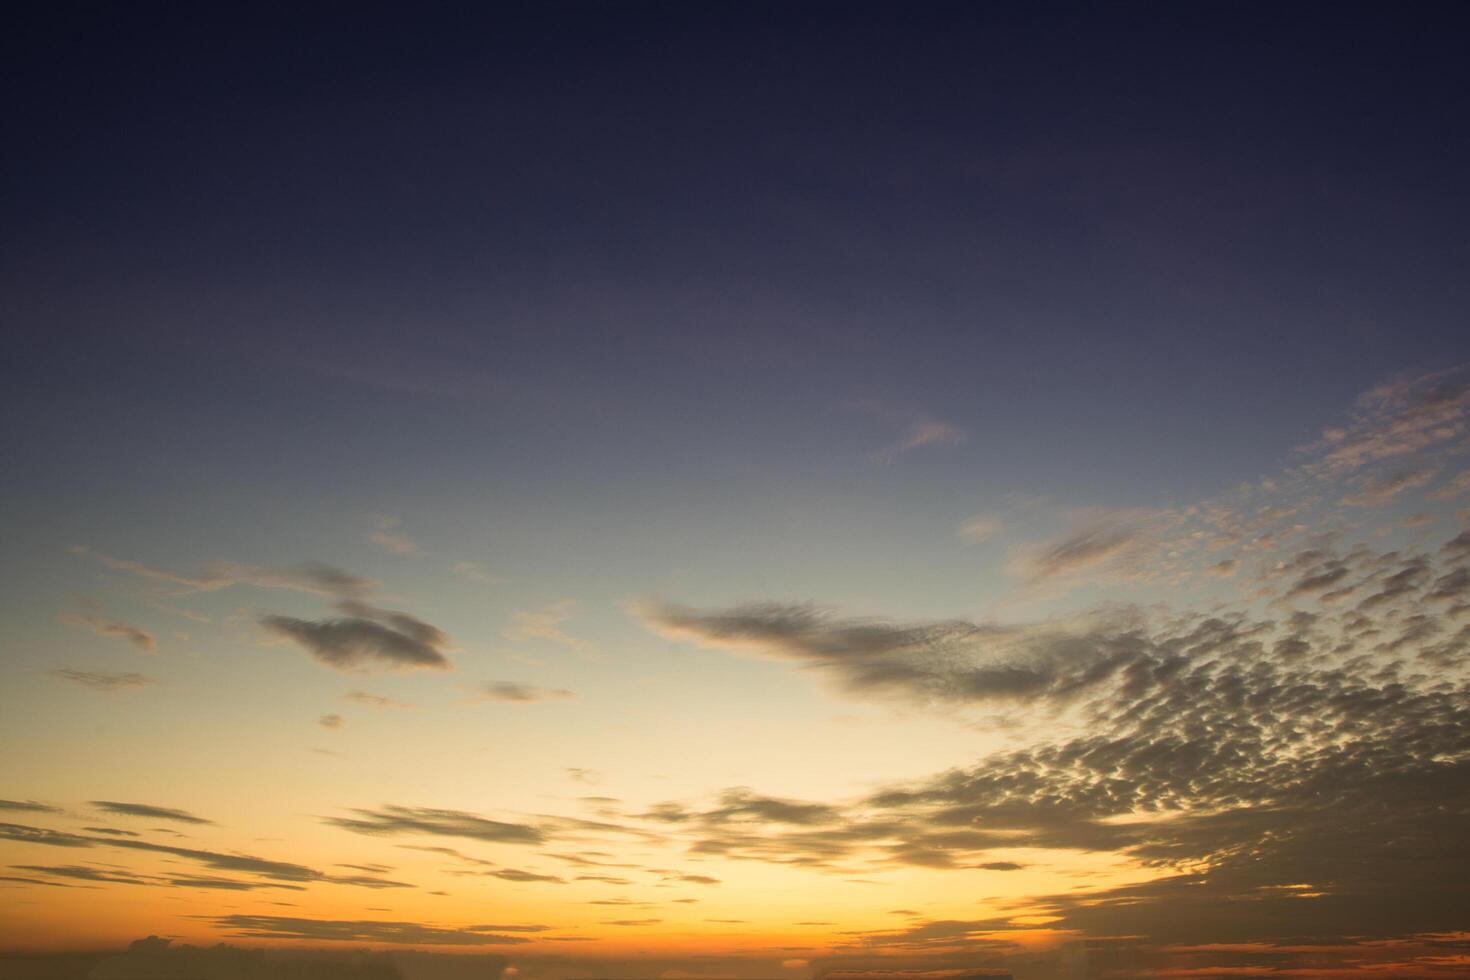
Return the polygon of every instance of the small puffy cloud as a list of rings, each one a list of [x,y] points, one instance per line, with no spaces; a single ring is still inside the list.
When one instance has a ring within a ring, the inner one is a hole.
[[[435,626],[404,613],[381,609],[358,602],[347,601],[339,605],[347,615],[341,618],[312,621],[282,616],[268,616],[261,619],[261,625],[270,632],[294,641],[321,663],[341,670],[364,669],[377,664],[391,669],[450,669],[450,663],[441,650],[449,645],[449,637]]]
[[[59,617],[62,622],[87,629],[101,636],[122,638],[138,649],[148,653],[156,652],[157,644],[154,635],[134,625],[120,621],[92,615],[64,613]]]
[[[343,727],[344,723],[344,719],[339,714],[325,714],[320,717],[317,722],[320,726],[329,730],[337,730]]]
[[[199,825],[211,824],[214,822],[180,809],[144,804],[99,800],[93,800],[91,805],[114,815],[164,820]]]
[[[1239,568],[1241,562],[1236,559],[1226,559],[1208,566],[1205,569],[1206,574],[1216,577],[1223,578],[1227,578],[1233,576]]]
[[[486,684],[482,690],[483,697],[489,700],[512,703],[533,703],[546,701],[571,699],[575,697],[574,692],[568,690],[539,687],[508,681],[497,681]]]
[[[155,683],[152,679],[141,674],[130,672],[115,673],[84,671],[67,668],[60,668],[50,671],[51,675],[100,692],[109,693],[147,686]]]

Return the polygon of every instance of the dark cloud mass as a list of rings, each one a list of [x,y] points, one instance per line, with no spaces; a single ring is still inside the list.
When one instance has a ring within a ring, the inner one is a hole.
[[[645,614],[654,628],[709,644],[754,647],[837,675],[850,692],[886,691],[984,706],[1021,702],[1070,718],[1078,733],[1006,753],[908,785],[894,786],[843,806],[767,802],[744,787],[725,792],[712,807],[662,803],[645,813],[687,839],[692,852],[850,872],[862,867],[905,866],[1018,870],[1020,863],[986,856],[1007,847],[1113,852],[1154,870],[1157,880],[1097,894],[1043,898],[1039,907],[1089,935],[1131,935],[1178,943],[1276,941],[1292,935],[1375,936],[1465,929],[1470,913],[1470,736],[1470,625],[1455,626],[1444,605],[1462,594],[1462,568],[1439,565],[1431,552],[1376,554],[1357,548],[1349,553],[1305,552],[1285,565],[1275,621],[1235,614],[1130,614],[1057,626],[1002,628],[955,622],[910,626],[838,619],[807,606],[765,605],[712,614],[667,607]],[[1323,577],[1364,583],[1359,605],[1292,611],[1291,603],[1330,585]],[[927,944],[937,925],[925,932],[869,938],[880,945]],[[1004,922],[958,924],[971,932],[1005,930]]]
[[[449,637],[436,627],[407,614],[378,608],[356,601],[343,601],[338,607],[348,615],[341,618],[312,621],[282,616],[269,616],[261,619],[261,625],[270,632],[294,641],[319,661],[334,668],[346,670],[383,666],[393,669],[450,669],[450,663],[441,650],[449,645]]]

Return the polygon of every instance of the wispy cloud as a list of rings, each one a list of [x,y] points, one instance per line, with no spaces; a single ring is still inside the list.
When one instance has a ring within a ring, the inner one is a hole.
[[[193,575],[155,568],[134,560],[114,558],[80,545],[70,549],[75,554],[90,556],[109,570],[127,573],[173,587],[169,593],[177,595],[213,591],[241,585],[301,592],[331,598],[359,598],[368,595],[374,586],[373,582],[324,563],[310,562],[284,567],[269,567],[229,562],[216,562],[207,566],[203,572]]]
[[[144,804],[99,800],[93,800],[91,805],[114,815],[171,821],[199,825],[213,824],[215,822],[180,809]]]
[[[454,562],[452,569],[457,576],[478,584],[494,584],[499,582],[500,578],[493,573],[483,563],[467,560]]]
[[[378,708],[403,708],[412,707],[410,703],[361,691],[353,691],[343,695],[343,699],[361,705]]]
[[[577,649],[585,649],[587,644],[561,630],[561,624],[571,619],[575,613],[576,601],[571,599],[561,599],[533,609],[516,611],[512,615],[510,623],[502,633],[503,638],[517,643],[536,640],[549,642]]]
[[[85,671],[68,668],[58,668],[49,672],[51,675],[88,688],[105,693],[111,693],[148,686],[156,683],[152,678],[136,673],[130,672],[114,673]]]
[[[881,463],[892,463],[902,456],[922,447],[956,445],[965,442],[969,435],[957,426],[916,409],[897,407],[875,399],[858,399],[846,403],[846,409],[872,417],[887,427],[898,430],[898,435],[894,442],[872,453],[872,460]]]
[[[535,826],[491,820],[475,814],[459,811],[386,805],[377,810],[353,810],[354,817],[327,817],[324,822],[339,828],[369,835],[417,834],[452,837],[498,843],[537,844],[545,842],[546,834]]]
[[[1436,469],[1424,468],[1384,474],[1372,474],[1361,482],[1359,491],[1343,498],[1344,505],[1363,507],[1383,506],[1393,502],[1400,494],[1426,485],[1436,474]]]
[[[574,698],[575,694],[570,690],[539,687],[515,682],[503,681],[486,683],[482,689],[482,696],[489,700],[514,703],[532,703],[556,700],[566,700]]]
[[[63,613],[58,617],[64,623],[88,629],[100,636],[121,638],[145,653],[155,653],[157,649],[156,636],[141,628],[122,621],[91,615]]]
[[[390,553],[401,555],[417,554],[420,550],[417,543],[399,530],[401,522],[398,518],[382,514],[368,515],[373,528],[368,536],[369,540]]]
[[[1000,533],[1004,526],[1000,515],[988,512],[974,515],[963,522],[958,529],[959,538],[969,543],[977,544],[989,541]]]
[[[461,927],[447,927],[400,921],[376,920],[329,920],[237,913],[205,917],[213,924],[239,937],[318,941],[367,942],[400,945],[442,945],[461,946],[512,945],[530,942],[524,935],[504,935],[511,932],[532,933],[544,931],[547,927],[536,925],[473,925]]]

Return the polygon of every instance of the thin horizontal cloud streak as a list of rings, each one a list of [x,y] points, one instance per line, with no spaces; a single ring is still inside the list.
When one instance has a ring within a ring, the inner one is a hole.
[[[209,825],[215,822],[180,809],[144,804],[112,801],[94,800],[91,805],[114,815],[170,821],[198,825]]]
[[[217,562],[207,565],[204,572],[192,575],[156,568],[135,560],[114,558],[79,544],[71,549],[74,554],[90,556],[109,570],[126,573],[169,586],[172,594],[208,593],[235,586],[245,586],[301,592],[333,599],[362,598],[371,593],[376,583],[326,563],[306,562],[291,566],[269,567],[233,562]]]
[[[81,686],[105,693],[112,693],[149,686],[157,682],[147,676],[133,672],[122,672],[114,673],[76,670],[71,668],[58,668],[49,672],[51,675]]]
[[[499,702],[525,704],[572,699],[576,696],[571,690],[539,687],[516,682],[502,681],[494,681],[486,684],[482,689],[482,694],[485,699]]]
[[[121,638],[145,653],[155,653],[157,649],[157,641],[153,634],[137,626],[117,620],[97,616],[68,613],[63,613],[60,617],[62,622],[88,629],[100,636]]]
[[[377,810],[360,809],[352,811],[356,816],[323,818],[329,825],[367,835],[418,834],[461,838],[495,843],[540,844],[546,841],[546,834],[535,826],[493,820],[463,811],[385,805]]]
[[[338,942],[369,942],[399,945],[439,945],[458,946],[515,945],[530,942],[523,936],[502,934],[511,930],[534,932],[546,928],[539,926],[471,925],[462,927],[445,927],[402,921],[317,919],[254,914],[234,913],[207,917],[210,922],[234,935],[243,937]]]

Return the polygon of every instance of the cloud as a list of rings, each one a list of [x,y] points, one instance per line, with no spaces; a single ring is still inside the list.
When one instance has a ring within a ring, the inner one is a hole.
[[[233,935],[252,938],[288,939],[335,942],[369,942],[408,945],[455,945],[466,946],[523,944],[530,941],[523,936],[504,934],[511,931],[536,932],[546,928],[541,926],[472,925],[459,927],[447,927],[400,921],[370,920],[328,920],[236,913],[203,917],[218,927],[232,931]]]
[[[0,839],[53,846],[73,848],[85,848],[94,846],[95,839],[44,828],[0,822]]]
[[[67,668],[58,668],[49,672],[54,676],[105,693],[110,693],[152,685],[156,681],[143,675],[131,672],[113,673],[84,671]]]
[[[368,536],[369,541],[394,554],[403,555],[417,554],[419,550],[418,544],[397,530],[400,524],[399,519],[388,515],[376,514],[369,517],[374,529]]]
[[[157,645],[154,635],[140,628],[124,622],[91,615],[64,613],[58,617],[63,622],[88,629],[101,636],[122,638],[138,649],[148,653],[156,653]]]
[[[505,681],[497,681],[485,684],[481,692],[486,699],[502,702],[519,703],[533,703],[554,700],[563,700],[575,698],[575,694],[570,690],[545,688]]]
[[[358,602],[343,602],[339,607],[348,614],[342,618],[311,621],[282,616],[268,616],[261,619],[261,625],[269,631],[294,641],[323,664],[342,670],[365,669],[371,665],[385,665],[391,669],[450,669],[450,663],[441,650],[449,645],[449,637],[436,627],[404,613],[381,609]]]
[[[718,648],[742,648],[766,653],[833,676],[849,692],[899,695],[926,701],[959,702],[1065,700],[1112,678],[1129,657],[1135,644],[1135,617],[1122,611],[1075,622],[1014,627],[957,620],[910,624],[863,619],[840,619],[813,605],[765,603],[709,613],[672,605],[642,605],[635,610],[646,626],[665,635]]]
[[[265,882],[196,875],[139,875],[111,868],[74,865],[59,866],[13,865],[15,869],[55,877],[109,884],[123,884],[153,887],[174,887],[237,891],[248,891],[267,888],[302,891],[302,886],[270,881]]]
[[[483,875],[520,883],[543,883],[566,884],[565,880],[559,876],[536,873],[513,868],[506,868],[494,871],[479,873]]]
[[[835,807],[758,795],[746,787],[737,787],[723,791],[718,798],[718,805],[708,810],[694,811],[672,803],[659,804],[643,815],[644,819],[668,823],[696,822],[706,824],[723,824],[748,821],[809,826],[831,822],[840,818],[841,811]]]
[[[1064,580],[1086,574],[1109,573],[1137,573],[1154,550],[1164,527],[1178,518],[1163,512],[1134,509],[1098,512],[1084,515],[1075,527],[1045,543],[1015,548],[1008,563],[1008,571],[1032,585]]]
[[[1372,474],[1360,483],[1361,488],[1357,493],[1344,497],[1342,501],[1345,505],[1363,507],[1383,506],[1392,502],[1399,494],[1425,485],[1433,478],[1437,470],[1430,468],[1401,471],[1389,474]]]
[[[13,869],[51,876],[103,883],[148,884],[149,880],[109,869],[74,865],[60,866],[12,865]]]
[[[908,931],[865,934],[864,943],[918,949],[1001,941],[1034,918],[1093,936],[1134,936],[1144,943],[1279,941],[1287,936],[1364,937],[1461,930],[1470,890],[1461,870],[1470,858],[1470,712],[1470,629],[1434,620],[1425,606],[1459,596],[1458,567],[1444,568],[1431,553],[1317,550],[1286,561],[1275,580],[1283,594],[1316,595],[1348,578],[1370,583],[1357,607],[1326,606],[1270,620],[1237,613],[1142,613],[1116,621],[1083,618],[1059,634],[1055,627],[900,626],[835,618],[807,607],[771,605],[715,614],[663,609],[648,614],[654,627],[713,645],[754,646],[815,668],[864,671],[875,661],[911,667],[906,685],[963,676],[993,643],[1024,655],[1017,666],[1047,676],[1043,695],[1069,719],[1033,744],[1000,750],[966,766],[885,788],[846,803],[814,803],[813,820],[792,823],[789,811],[741,804],[762,798],[744,787],[726,791],[710,807],[664,804],[643,815],[666,826],[696,854],[841,872],[908,866],[1011,871],[1021,867],[995,850],[1110,853],[1153,875],[1152,881],[1039,897],[1020,918],[923,923]]]
[[[500,581],[499,577],[492,573],[486,566],[479,562],[464,560],[453,563],[452,569],[455,574],[469,581],[479,584],[494,584]]]
[[[155,568],[134,560],[113,558],[81,545],[71,548],[74,554],[89,555],[109,570],[123,572],[175,587],[172,592],[179,595],[202,592],[212,592],[238,585],[302,592],[329,598],[361,598],[370,593],[376,583],[325,563],[309,562],[283,567],[269,567],[230,562],[217,562],[207,566],[205,571],[197,575],[188,575]]]
[[[468,812],[386,805],[378,810],[352,810],[356,817],[327,817],[325,823],[358,833],[373,835],[422,834],[462,838],[496,843],[539,844],[546,842],[546,834],[534,826],[491,820]]]
[[[991,513],[981,513],[970,517],[961,524],[958,530],[959,537],[969,543],[978,544],[987,541],[999,534],[1003,527],[1002,521],[998,515]]]
[[[502,632],[503,638],[513,642],[523,642],[537,640],[550,642],[576,649],[585,649],[588,644],[567,634],[560,628],[560,624],[572,618],[576,604],[573,599],[562,599],[534,609],[517,611],[512,614],[510,625]]]
[[[1444,484],[1428,495],[1428,499],[1438,501],[1454,499],[1470,492],[1470,469],[1466,469],[1444,483]]]
[[[16,801],[0,799],[0,810],[9,811],[59,814],[63,812],[61,808],[33,801]]]
[[[406,708],[414,706],[409,703],[360,691],[353,691],[343,695],[343,699],[366,706],[378,708]]]
[[[251,874],[273,881],[297,883],[321,882],[372,888],[392,888],[411,887],[406,883],[369,876],[336,876],[296,863],[270,860],[240,853],[229,853],[159,844],[144,840],[78,835],[32,826],[0,823],[0,838],[19,842],[78,849],[104,847],[167,855],[197,862],[212,870]],[[195,883],[211,880],[194,875],[189,879]],[[228,887],[215,879],[212,887]],[[127,804],[114,804],[118,806],[134,806]],[[198,884],[194,887],[211,887]]]
[[[197,825],[209,825],[215,822],[178,809],[142,804],[96,800],[91,801],[91,805],[115,815],[172,821]]]
[[[1462,367],[1411,378],[1402,378],[1375,387],[1361,397],[1349,425],[1326,430],[1319,441],[1304,449],[1318,458],[1311,468],[1316,473],[1338,474],[1384,460],[1400,458],[1447,442],[1465,433],[1465,415],[1470,409],[1470,386],[1465,382],[1466,369]]]
[[[848,402],[845,408],[870,416],[886,426],[899,430],[899,434],[894,442],[872,454],[872,460],[881,463],[891,463],[911,451],[927,446],[957,445],[967,440],[968,434],[959,427],[918,410],[895,407],[874,399],[862,399]]]
[[[337,730],[343,727],[344,723],[344,719],[339,714],[325,714],[318,719],[317,724],[329,730]]]

